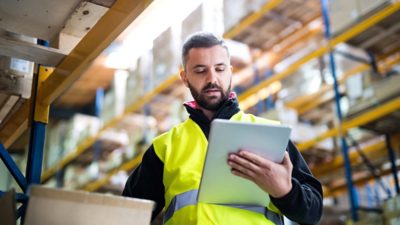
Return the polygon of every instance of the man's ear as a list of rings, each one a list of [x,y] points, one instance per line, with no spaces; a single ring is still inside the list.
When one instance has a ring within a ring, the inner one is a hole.
[[[180,74],[181,79],[186,87],[188,87],[188,83],[185,71],[183,70],[185,69],[181,69]]]

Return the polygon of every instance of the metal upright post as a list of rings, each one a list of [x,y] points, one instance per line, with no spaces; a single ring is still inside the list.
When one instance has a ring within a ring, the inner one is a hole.
[[[390,161],[391,163],[391,169],[394,180],[396,193],[398,196],[400,193],[400,187],[399,183],[398,172],[396,166],[396,157],[395,152],[393,148],[391,140],[391,136],[389,134],[385,134],[386,144]]]
[[[352,171],[349,158],[348,151],[348,145],[345,138],[341,132],[340,133],[341,145],[345,168],[345,172],[347,184],[348,191],[350,200],[351,212],[353,221],[358,221],[358,215],[357,211],[358,205],[358,201],[355,189],[354,188],[352,178]],[[343,119],[342,112],[340,104],[340,95],[336,73],[335,59],[334,58],[333,49],[329,49],[329,64],[332,75],[334,82],[335,99],[337,114],[338,119],[340,124],[342,123]],[[322,15],[325,27],[325,36],[327,40],[329,46],[329,42],[331,39],[331,35],[329,17],[328,4],[328,0],[321,0]],[[327,47],[331,48],[330,46]]]
[[[26,177],[28,185],[33,184],[40,184],[43,156],[43,152],[45,137],[45,132],[48,116],[48,112],[40,112],[42,113],[47,114],[47,118],[45,118],[46,121],[41,121],[38,119],[36,114],[38,109],[37,96],[38,87],[43,80],[47,78],[42,76],[46,76],[45,71],[41,65],[37,65],[39,66],[37,78],[33,80],[31,101],[32,105],[31,113],[32,123],[30,134],[29,147],[28,158],[26,172]],[[37,44],[48,46],[48,42],[43,41],[39,40]]]

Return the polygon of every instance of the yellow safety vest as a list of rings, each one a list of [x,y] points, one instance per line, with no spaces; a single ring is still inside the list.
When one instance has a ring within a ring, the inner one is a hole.
[[[153,145],[156,153],[159,158],[164,164],[163,177],[163,181],[165,189],[165,197],[166,209],[164,217],[164,223],[170,225],[220,225],[224,224],[229,225],[239,225],[248,224],[261,225],[282,224],[281,212],[271,203],[265,207],[250,207],[238,205],[232,205],[228,206],[224,205],[210,204],[197,202],[197,193],[200,183],[208,142],[206,137],[201,129],[194,121],[189,118],[166,133],[162,134],[154,140]],[[237,121],[261,123],[279,123],[279,122],[268,120],[244,113],[241,111],[232,116],[230,120]]]

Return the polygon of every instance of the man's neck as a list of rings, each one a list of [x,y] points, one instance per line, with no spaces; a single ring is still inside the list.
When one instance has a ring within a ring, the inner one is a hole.
[[[202,107],[200,107],[205,116],[209,119],[210,122],[214,116],[216,111],[209,110],[205,109]]]

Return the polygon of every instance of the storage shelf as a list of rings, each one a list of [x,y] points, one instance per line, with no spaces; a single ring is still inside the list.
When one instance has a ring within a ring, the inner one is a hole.
[[[295,99],[290,101],[285,104],[287,107],[295,109],[300,115],[314,108],[319,105],[319,100],[325,94],[333,89],[332,85],[324,84],[317,92],[307,95],[300,96]],[[400,63],[400,52],[393,55],[387,56],[378,63],[379,71],[382,72],[385,70],[391,69],[393,66]],[[352,76],[371,69],[371,65],[363,64],[344,73],[338,81],[341,85],[349,78]]]
[[[63,59],[56,67],[54,71],[51,75],[42,85],[38,92],[38,100],[41,105],[48,106],[82,74],[89,66],[93,59],[99,55],[106,47],[110,45],[125,28],[149,5],[151,1],[138,1],[133,4],[127,0],[121,0],[116,2],[72,51],[72,52]],[[3,127],[0,131],[0,142],[7,148],[28,128],[28,117],[30,101],[27,101]],[[48,118],[47,113],[41,117]]]
[[[328,52],[332,48],[341,43],[349,40],[379,22],[396,12],[400,9],[400,2],[396,2],[388,6],[361,22],[351,27],[346,31],[329,41],[328,45],[323,46],[307,55],[296,62],[283,71],[279,73],[272,75],[270,78],[263,81],[249,89],[245,92],[239,96],[239,102],[243,101],[267,87],[274,82],[282,80],[290,76],[302,66],[314,59],[320,57]]]
[[[328,138],[333,137],[346,133],[349,129],[363,125],[380,118],[384,116],[394,112],[400,109],[400,96],[394,99],[375,108],[361,114],[355,118],[346,120],[342,123],[340,127],[336,127],[329,130],[325,132],[317,137],[305,142],[297,144],[298,149],[302,152],[306,151],[308,149],[312,146],[319,142]]]

